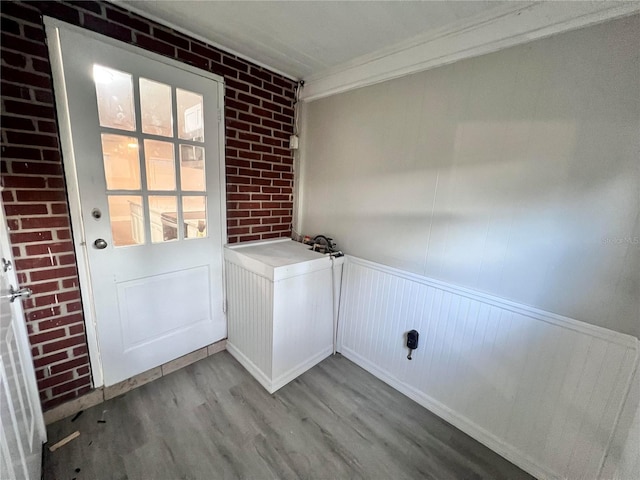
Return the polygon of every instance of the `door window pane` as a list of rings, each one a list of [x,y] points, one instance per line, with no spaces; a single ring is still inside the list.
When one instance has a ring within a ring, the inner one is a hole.
[[[206,223],[206,196],[185,196],[182,200],[183,215],[184,221],[184,234],[185,238],[198,238],[207,236]]]
[[[177,200],[175,196],[149,196],[151,232],[151,238],[153,243],[176,240],[178,236]]]
[[[138,190],[141,188],[140,183],[140,167],[138,145],[137,138],[120,135],[106,134],[101,134],[103,159],[106,182],[108,190]]]
[[[180,145],[180,163],[181,185],[182,190],[187,191],[205,191],[204,148],[196,146],[186,145]]]
[[[200,95],[186,90],[176,89],[177,110],[178,124],[178,133],[180,139],[185,139],[204,142],[203,97]]]
[[[169,137],[173,137],[171,93],[171,86],[143,78],[140,78],[139,83],[140,90],[141,116],[142,132]]]
[[[174,148],[172,143],[152,140],[144,140],[144,150],[147,179],[147,186],[148,190],[175,190],[176,186],[174,154]]]
[[[143,244],[145,240],[144,219],[144,210],[141,196],[132,196],[108,195],[109,213],[113,242],[116,247],[139,244]]]
[[[99,65],[94,64],[93,69],[93,76],[96,89],[97,101],[100,126],[132,131],[135,130],[135,119],[133,97],[133,88],[132,77],[130,74]]]

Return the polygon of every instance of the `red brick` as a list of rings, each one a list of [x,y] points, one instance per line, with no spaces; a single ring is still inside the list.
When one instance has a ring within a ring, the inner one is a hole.
[[[61,385],[57,386],[52,389],[52,393],[55,397],[55,395],[61,394],[88,384],[89,381],[90,383],[90,379],[87,375],[87,377],[83,377]]]
[[[75,254],[68,254],[66,255],[60,255],[58,258],[58,262],[60,265],[64,265],[75,264],[76,260]]]
[[[48,217],[35,217],[23,218],[21,222],[23,229],[45,228],[64,227],[69,226],[69,220],[67,217],[57,216],[50,216]]]
[[[76,276],[77,272],[75,266],[71,267],[57,268],[52,268],[45,270],[38,271],[34,271],[30,273],[30,277],[31,281],[35,282],[44,280],[55,279],[72,276]]]
[[[202,45],[192,40],[191,43],[191,51],[208,59],[214,62],[220,62],[222,57],[220,52],[214,49],[204,45]]]
[[[60,175],[62,171],[61,165],[59,163],[37,162],[20,162],[14,161],[12,164],[12,169],[13,173],[24,174],[56,175]]]
[[[175,55],[175,47],[163,42],[157,40],[153,38],[146,35],[140,34],[135,34],[136,39],[135,43],[139,46],[160,54],[172,57],[176,56]]]
[[[42,13],[49,15],[76,25],[79,23],[79,13],[77,9],[68,5],[63,4],[56,2],[41,1],[37,3],[38,7]]]
[[[12,83],[8,83],[3,81],[0,86],[2,92],[2,96],[7,99],[11,99],[24,100],[30,102],[33,100],[32,95],[32,87],[28,85],[17,85]]]
[[[57,125],[55,122],[49,121],[39,121],[37,122],[38,130],[42,132],[53,133],[57,133]]]
[[[52,257],[32,257],[30,258],[20,259],[16,259],[15,265],[17,269],[22,270],[26,270],[38,268],[45,268],[55,266],[56,262],[55,257],[52,264]]]
[[[86,344],[75,348],[72,350],[74,356],[78,356],[87,354],[87,348]]]
[[[41,331],[66,325],[70,325],[84,322],[81,314],[75,314],[73,315],[64,316],[53,319],[49,319],[37,322],[38,329]]]
[[[78,336],[68,337],[62,340],[49,343],[42,345],[42,349],[44,354],[67,349],[67,348],[82,344],[86,341],[84,335],[76,335]]]
[[[40,42],[33,42],[17,36],[9,35],[2,31],[0,38],[0,44],[9,49],[31,55],[37,56],[41,58],[48,58],[48,51],[45,45]],[[2,2],[4,11],[4,5],[10,2]],[[3,77],[4,75],[4,68],[3,70]]]
[[[51,232],[47,231],[42,231],[40,232],[16,233],[10,234],[10,239],[13,244],[34,242],[38,242],[43,241],[52,240]]]
[[[250,216],[253,217],[266,217],[271,216],[271,211],[269,210],[253,210],[250,212]]]
[[[32,41],[45,42],[45,35],[43,26],[41,24],[36,26],[25,24],[23,27],[24,36]]]
[[[41,152],[39,149],[23,147],[6,146],[2,145],[2,155],[3,159],[7,159],[12,158],[23,160],[41,160]],[[16,172],[19,173],[24,173],[22,172]]]
[[[45,356],[38,357],[34,358],[34,366],[37,368],[52,364],[68,358],[68,352],[59,352],[54,354]]]
[[[243,93],[238,93],[237,98],[240,101],[253,105],[260,106],[263,101],[259,98],[254,96]]]
[[[84,333],[84,324],[76,324],[69,327],[69,333],[72,335]]]
[[[263,83],[263,81],[262,80],[247,73],[238,71],[238,75],[237,78],[242,81],[250,84],[257,87],[262,87]]]
[[[70,360],[56,365],[51,367],[51,373],[54,374],[60,373],[65,371],[69,371],[76,368],[89,364],[89,360],[87,356],[80,356],[82,357],[75,358]]]
[[[48,213],[46,205],[20,204],[6,204],[5,209],[6,215],[10,217],[11,216],[18,215],[22,216],[25,215],[31,215],[44,214]],[[7,186],[7,181],[12,177],[5,177],[5,186]]]
[[[227,217],[230,218],[234,218],[249,217],[251,212],[242,210],[237,210],[235,211],[231,211],[227,212]]]
[[[119,10],[113,9],[111,4],[106,4],[106,14],[107,18],[121,24],[143,33],[150,33],[150,27],[148,23],[144,21],[134,18],[124,13]]]
[[[51,161],[60,162],[61,160],[60,154],[58,150],[51,150],[43,149],[42,152],[42,156],[43,160],[47,161]]]
[[[72,302],[74,303],[70,303],[66,304],[66,309],[67,313],[71,313],[75,312],[80,311],[82,310],[82,306],[81,302]]]
[[[231,57],[225,53],[222,58],[222,63],[241,72],[248,72],[249,68],[246,62]]]
[[[53,105],[53,96],[52,92],[47,91],[43,90],[36,90],[38,89],[34,90],[35,97],[35,101],[48,104]],[[48,64],[46,67],[48,71]]]
[[[47,318],[53,317],[60,314],[61,310],[60,306],[54,306],[38,310],[33,310],[26,313],[26,319],[30,322],[40,320]]]
[[[20,35],[20,26],[17,22],[6,17],[2,17],[1,22],[1,28],[3,32],[6,32],[11,33],[16,35]]]
[[[51,202],[64,200],[67,198],[63,190],[16,190],[16,198],[18,202]]]
[[[11,66],[20,68],[22,69],[26,67],[27,63],[27,58],[23,54],[2,49],[1,53],[1,57],[4,63]]]
[[[53,387],[53,386],[62,384],[69,381],[73,379],[73,372],[69,371],[70,372],[65,372],[57,375],[53,375],[45,378],[41,380],[38,380],[38,388],[41,390]]]
[[[45,188],[46,184],[45,179],[40,177],[30,176],[16,176],[8,175],[4,177],[4,186],[7,188]]]
[[[259,123],[260,121],[260,117],[251,114],[245,113],[240,112],[238,115],[238,119],[249,122],[254,123]]]
[[[228,234],[231,235],[235,235],[251,233],[249,227],[238,227],[236,228],[232,228],[228,229]]]
[[[247,241],[251,241],[260,240],[260,235],[246,235],[244,236],[240,236],[238,239],[238,241],[243,242]]]
[[[178,59],[195,66],[199,68],[207,70],[209,64],[209,60],[199,55],[193,53],[189,51],[178,48],[177,51],[177,57]]]
[[[132,32],[130,28],[111,22],[93,15],[85,14],[84,17],[84,26],[89,29],[94,31],[98,31],[113,38],[129,43],[132,41]]]
[[[49,77],[45,75],[34,73],[19,69],[7,66],[3,66],[2,71],[3,81],[24,85],[45,88],[50,88],[51,84],[51,81]],[[15,102],[11,102],[7,101],[6,106],[6,111],[10,113],[20,113],[17,109],[18,107]]]
[[[235,100],[227,99],[226,98],[225,105],[225,109],[234,109],[242,111],[247,112],[250,110],[250,106],[244,103]]]
[[[189,49],[190,43],[188,40],[181,36],[176,35],[165,30],[165,29],[154,26],[152,36],[158,39],[166,42],[177,47],[184,49]]]
[[[53,282],[39,283],[34,284],[30,284],[29,286],[35,295],[43,293],[46,293],[58,290],[60,286],[57,280]]]
[[[73,250],[73,242],[56,242],[54,243],[47,243],[36,245],[26,245],[26,251],[27,255],[47,255],[51,253],[72,252]],[[48,239],[34,240],[33,241],[51,240],[51,238],[46,238]],[[30,235],[38,232],[31,232],[23,235]],[[44,233],[48,233],[49,237],[52,235],[49,231]],[[23,243],[21,242],[15,242],[18,243]]]
[[[32,344],[38,344],[54,340],[65,336],[66,332],[64,328],[59,328],[61,329],[49,330],[42,333],[29,335],[29,338]]]
[[[1,120],[2,127],[6,129],[10,129],[30,131],[34,131],[34,124],[33,120],[26,118],[6,115],[2,115]],[[5,85],[3,82],[2,87],[2,92],[6,97]],[[14,87],[13,85],[5,84],[10,87]]]
[[[288,90],[292,90],[295,88],[296,82],[292,80],[288,79],[275,75],[274,74],[272,82],[277,85],[283,88]]]

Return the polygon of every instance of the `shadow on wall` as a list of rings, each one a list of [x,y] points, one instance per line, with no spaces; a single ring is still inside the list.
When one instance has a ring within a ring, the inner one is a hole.
[[[640,213],[640,166],[638,162],[640,119],[640,55],[636,46],[640,15],[587,28],[306,104],[303,161],[301,228],[306,232],[331,234],[346,253],[488,293],[639,337],[640,333]]]

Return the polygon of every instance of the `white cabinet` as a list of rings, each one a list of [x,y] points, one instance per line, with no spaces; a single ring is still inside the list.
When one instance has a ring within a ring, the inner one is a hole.
[[[309,246],[287,239],[270,241],[249,242],[225,247],[225,267],[226,271],[228,334],[227,349],[271,394],[331,354],[333,349],[334,315],[333,270],[341,269],[341,260],[310,251]]]

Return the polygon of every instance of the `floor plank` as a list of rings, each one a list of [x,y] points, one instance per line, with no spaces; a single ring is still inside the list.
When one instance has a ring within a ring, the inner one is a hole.
[[[114,399],[87,410],[74,422],[67,418],[49,426],[48,433],[51,444],[78,429],[82,436],[52,453],[45,449],[44,480],[119,479],[391,479],[532,479],[529,475],[341,356],[330,357],[271,396],[226,352],[221,352]]]

